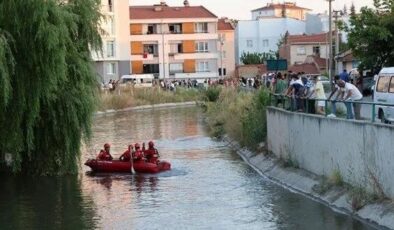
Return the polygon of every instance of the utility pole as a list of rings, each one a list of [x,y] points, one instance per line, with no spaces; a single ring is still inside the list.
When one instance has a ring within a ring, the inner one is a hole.
[[[223,77],[223,52],[224,38],[224,34],[219,34],[220,50],[220,74],[219,78]]]
[[[339,29],[337,23],[338,25],[338,19],[340,16],[341,11],[337,10],[334,10],[333,13],[334,13],[335,23],[335,32],[336,36],[335,43],[335,56],[339,55],[339,43],[340,45],[339,36]],[[335,59],[335,74],[339,74],[339,70],[338,61],[339,60]]]
[[[333,56],[332,47],[333,43],[332,32],[332,2],[335,0],[325,0],[329,2],[329,60],[328,67],[329,67],[328,71],[330,82],[333,82],[332,69],[332,63]]]

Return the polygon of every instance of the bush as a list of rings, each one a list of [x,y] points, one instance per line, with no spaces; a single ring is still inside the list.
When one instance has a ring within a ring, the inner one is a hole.
[[[248,92],[235,90],[235,89],[224,88],[219,90],[219,94],[214,102],[210,100],[216,97],[205,97],[207,104],[207,121],[211,136],[219,137],[226,134],[231,138],[238,141],[242,146],[246,146],[251,149],[257,149],[259,143],[260,143],[266,138],[266,114],[265,109],[269,102],[269,94],[267,91],[263,90]],[[209,94],[215,95],[218,90],[213,88]]]
[[[216,102],[218,99],[221,92],[221,88],[219,87],[209,87],[205,92],[205,100],[209,102]]]

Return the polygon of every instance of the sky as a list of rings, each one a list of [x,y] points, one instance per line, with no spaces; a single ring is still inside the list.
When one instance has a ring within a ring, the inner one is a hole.
[[[190,5],[202,5],[219,17],[226,17],[234,19],[243,20],[251,20],[251,15],[250,11],[267,5],[267,4],[272,2],[276,3],[280,2],[283,3],[283,0],[213,0],[189,0]],[[286,2],[295,2],[299,6],[311,9],[313,13],[323,13],[328,10],[328,4],[327,0],[286,0]],[[360,7],[365,6],[372,6],[373,0],[336,0],[332,2],[333,10],[341,10],[346,3],[349,10],[349,7],[353,1],[358,12]],[[149,5],[158,4],[161,0],[129,0],[130,5]],[[184,0],[164,0],[170,6],[182,6]]]

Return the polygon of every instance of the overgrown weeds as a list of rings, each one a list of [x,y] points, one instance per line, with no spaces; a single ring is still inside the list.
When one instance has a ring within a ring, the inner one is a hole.
[[[269,93],[265,90],[261,90],[249,92],[228,88],[217,87],[210,89],[206,92],[207,109],[206,113],[208,126],[210,130],[210,134],[215,137],[220,137],[226,134],[231,138],[238,141],[242,146],[247,147],[253,150],[257,149],[259,144],[266,139],[266,107],[269,103]]]

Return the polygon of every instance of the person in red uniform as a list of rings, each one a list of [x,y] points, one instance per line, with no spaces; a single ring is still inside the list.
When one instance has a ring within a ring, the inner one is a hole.
[[[148,149],[146,150],[144,150],[145,157],[146,157],[148,162],[156,164],[158,163],[159,154],[157,149],[153,147],[155,146],[154,145],[153,141],[149,141],[148,145]]]
[[[129,145],[128,150],[125,151],[119,158],[120,161],[129,162],[131,160],[131,156],[133,151],[133,145]]]
[[[133,157],[134,161],[144,161],[145,159],[144,154],[140,147],[139,143],[136,143],[135,146],[135,152]]]
[[[111,161],[113,158],[110,153],[110,144],[106,143],[105,145],[104,143],[104,149],[103,151],[102,149],[97,157],[98,160],[109,161]]]

